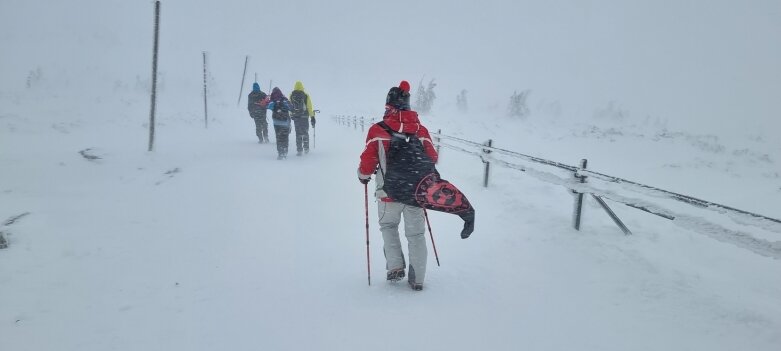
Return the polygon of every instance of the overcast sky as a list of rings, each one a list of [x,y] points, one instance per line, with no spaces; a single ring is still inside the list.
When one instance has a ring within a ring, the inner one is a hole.
[[[313,101],[333,113],[381,111],[388,87],[405,78],[415,85],[424,76],[438,81],[435,113],[445,113],[459,91],[467,88],[472,109],[501,113],[512,91],[531,89],[530,107],[558,102],[565,118],[586,118],[613,100],[634,118],[657,117],[689,127],[706,123],[728,126],[780,127],[777,100],[781,93],[781,4],[778,0],[725,1],[719,0],[590,1],[586,0],[529,1],[386,1],[308,0],[272,2],[241,0],[168,0],[162,2],[161,49],[160,71],[165,77],[165,92],[182,94],[177,99],[199,101],[201,51],[208,50],[216,100],[235,101],[238,95],[244,55],[251,55],[249,81],[256,71],[265,90],[270,78],[288,94],[295,80],[302,80],[313,95]],[[147,80],[151,73],[153,1],[105,0],[43,1],[38,0],[0,0],[0,92],[24,91],[24,83],[29,71],[41,66],[48,88],[63,87],[89,95],[107,91],[118,82],[133,82],[137,76]]]

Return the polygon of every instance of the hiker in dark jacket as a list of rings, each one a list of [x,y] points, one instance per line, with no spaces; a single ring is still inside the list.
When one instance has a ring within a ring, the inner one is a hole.
[[[399,225],[403,215],[405,225],[404,229],[408,244],[409,262],[408,283],[412,289],[421,291],[426,272],[427,248],[424,234],[425,230],[424,208],[399,202],[386,192],[392,184],[387,184],[385,175],[389,168],[394,166],[393,162],[405,162],[406,160],[391,161],[388,156],[392,138],[398,137],[392,134],[405,135],[413,135],[420,140],[423,150],[420,162],[430,163],[432,168],[438,157],[428,130],[420,123],[417,113],[410,109],[409,98],[410,87],[408,82],[402,81],[399,87],[392,87],[386,98],[386,111],[382,122],[370,126],[366,139],[366,147],[360,157],[358,172],[359,181],[364,184],[368,183],[372,174],[376,174],[376,188],[375,195],[378,200],[378,209],[379,223],[384,243],[383,250],[386,258],[387,280],[398,281],[405,277],[405,261],[399,236]]]
[[[250,116],[254,119],[256,128],[256,134],[258,138],[258,143],[269,143],[268,132],[268,125],[266,117],[266,106],[269,102],[268,95],[261,91],[259,84],[256,81],[253,85],[252,91],[248,97],[248,108]]]
[[[291,105],[289,101],[278,87],[274,87],[271,94],[269,103],[267,108],[272,111],[272,120],[275,131],[278,155],[277,159],[281,160],[287,157],[289,141],[288,139],[291,129],[291,121],[290,117]]]
[[[303,153],[309,153],[309,135],[308,133],[310,121],[313,128],[315,127],[315,117],[310,96],[306,93],[302,81],[297,81],[289,99],[292,105],[291,117],[295,126],[296,136],[296,142],[297,156],[301,156]]]

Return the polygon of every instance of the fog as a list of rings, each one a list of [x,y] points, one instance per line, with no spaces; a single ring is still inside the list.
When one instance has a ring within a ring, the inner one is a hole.
[[[256,73],[265,91],[271,80],[288,94],[295,80],[303,80],[317,107],[329,113],[380,113],[388,87],[405,78],[416,88],[418,81],[436,79],[438,96],[432,114],[445,115],[452,112],[456,94],[466,88],[473,114],[503,114],[512,91],[532,90],[528,102],[534,118],[588,119],[612,102],[632,119],[654,118],[665,121],[672,127],[692,128],[727,134],[737,127],[759,130],[779,129],[777,100],[781,89],[781,3],[777,1],[572,1],[324,1],[304,0],[287,2],[172,0],[162,2],[160,38],[160,113],[199,113],[202,87],[202,51],[209,52],[210,94],[214,107],[233,107],[238,99],[245,54],[251,56],[244,96]],[[44,1],[1,0],[0,5],[0,94],[73,94],[73,99],[145,94],[151,74],[153,2],[108,0]],[[30,72],[41,71],[38,86],[26,87]]]

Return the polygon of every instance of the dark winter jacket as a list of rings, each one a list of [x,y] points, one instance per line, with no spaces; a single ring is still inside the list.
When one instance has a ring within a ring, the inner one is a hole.
[[[265,116],[267,104],[270,102],[267,98],[267,94],[259,90],[253,91],[248,95],[248,109],[250,113],[261,113]]]

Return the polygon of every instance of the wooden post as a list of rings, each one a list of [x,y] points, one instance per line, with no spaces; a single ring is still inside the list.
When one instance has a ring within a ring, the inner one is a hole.
[[[575,192],[573,191],[575,195],[575,200],[573,214],[573,226],[575,230],[579,230],[581,222],[582,216],[582,208],[584,195],[583,193]],[[587,159],[582,159],[580,162],[579,170],[585,170],[587,166]],[[576,171],[573,176],[578,179],[580,183],[585,183],[587,177],[583,176],[579,176]]]
[[[159,35],[160,9],[160,2],[159,0],[155,2],[155,15],[154,34],[153,55],[152,76],[151,101],[149,131],[149,136],[148,151],[153,151],[154,147],[155,118],[156,100],[157,71],[158,61]]]
[[[622,231],[626,235],[631,235],[631,232],[626,226],[617,216],[601,197],[591,194],[592,196],[608,214],[614,222]]]
[[[484,159],[483,161],[485,165],[484,170],[484,187],[488,187],[490,168],[490,162]],[[489,139],[486,144],[486,146],[491,147],[492,145],[492,139]],[[484,154],[490,154],[492,150],[488,149],[483,149]]]
[[[8,242],[4,236],[4,234],[1,230],[0,232],[0,249],[4,249],[8,248]]]

